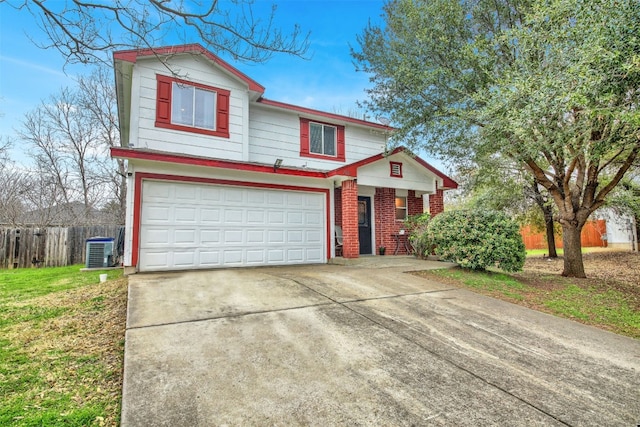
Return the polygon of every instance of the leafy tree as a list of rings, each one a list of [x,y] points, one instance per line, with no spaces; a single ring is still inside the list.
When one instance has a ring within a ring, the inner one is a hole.
[[[530,175],[517,168],[510,159],[501,157],[496,159],[482,161],[480,165],[473,165],[473,167],[463,167],[461,185],[469,193],[466,205],[471,208],[483,208],[493,210],[504,211],[521,223],[532,225],[537,229],[545,231],[549,257],[553,258],[557,257],[555,238],[556,227],[554,206],[548,192],[532,179]]]
[[[457,158],[481,159],[496,156],[510,159],[549,193],[557,209],[565,251],[563,276],[585,277],[581,252],[580,233],[590,214],[605,203],[606,197],[620,181],[640,152],[640,109],[640,3],[635,0],[551,0],[540,2],[521,0],[392,0],[384,6],[386,27],[368,26],[359,38],[361,51],[352,52],[361,69],[372,74],[373,87],[366,107],[392,117],[398,129],[397,138],[410,145],[419,145],[435,154]]]
[[[295,25],[288,35],[274,26],[276,6],[272,6],[271,14],[265,19],[255,17],[253,11],[255,5],[253,0],[186,2],[172,2],[161,0],[121,0],[101,1],[89,0],[83,1],[65,0],[49,2],[41,0],[0,0],[0,2],[31,14],[49,41],[38,45],[42,48],[55,48],[66,58],[67,63],[97,63],[107,61],[109,52],[117,49],[152,48],[167,44],[164,39],[168,36],[196,39],[215,52],[228,52],[237,60],[265,61],[278,52],[304,56],[308,46],[308,36],[302,35],[299,27]]]
[[[482,270],[494,266],[509,272],[518,271],[522,269],[525,259],[525,249],[519,230],[518,224],[502,213],[481,209],[476,210],[460,210],[444,212],[434,217],[429,224],[425,239],[434,245],[436,254],[446,260],[456,262],[462,267],[477,270]]]

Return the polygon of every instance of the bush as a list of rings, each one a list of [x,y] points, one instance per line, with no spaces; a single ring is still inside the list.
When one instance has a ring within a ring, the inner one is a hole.
[[[493,211],[487,211],[479,210],[461,210],[444,212],[434,217],[429,224],[425,239],[435,245],[435,254],[440,256],[444,260],[456,262],[462,267],[477,270],[483,270],[490,266],[494,266],[509,272],[522,270],[525,258],[525,248],[519,230],[518,224],[501,213]]]
[[[425,258],[431,254],[433,246],[428,239],[426,233],[431,217],[429,213],[420,214],[409,216],[405,221],[405,227],[409,232],[409,240],[415,251],[416,256],[420,258]]]

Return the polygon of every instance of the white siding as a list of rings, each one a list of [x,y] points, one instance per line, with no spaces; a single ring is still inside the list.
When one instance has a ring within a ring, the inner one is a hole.
[[[283,165],[298,167],[306,166],[311,169],[330,170],[352,163],[383,152],[385,147],[385,137],[381,132],[373,131],[347,123],[323,121],[345,126],[345,162],[304,157],[300,157],[300,117],[305,117],[296,112],[286,112],[258,106],[251,106],[250,110],[249,133],[249,161],[270,164],[277,158],[283,159]]]
[[[311,169],[330,170],[384,152],[386,137],[383,132],[358,126],[350,123],[320,120],[345,126],[345,162],[338,161],[300,157],[300,112],[280,110],[249,102],[248,86],[230,75],[204,58],[196,55],[176,56],[170,61],[179,78],[231,91],[229,121],[230,139],[155,127],[156,109],[157,74],[170,75],[169,71],[154,58],[139,59],[134,66],[132,89],[131,123],[130,144],[135,147],[196,156],[271,164],[277,158],[283,158],[284,165],[298,167],[305,166]]]
[[[170,75],[169,71],[155,60],[149,59],[140,60],[135,64],[133,81],[131,134],[130,143],[135,147],[199,156],[237,160],[246,160],[243,156],[243,144],[246,140],[245,122],[246,124],[248,87],[214,66],[209,61],[197,56],[185,56],[172,59],[172,66],[180,78],[191,81],[231,91],[230,100],[230,115],[229,119],[230,139],[155,127],[156,107],[156,74]]]

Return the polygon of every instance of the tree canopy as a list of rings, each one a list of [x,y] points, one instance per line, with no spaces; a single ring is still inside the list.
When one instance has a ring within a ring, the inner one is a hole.
[[[435,0],[431,1],[393,0],[385,5],[385,27],[369,25],[359,37],[360,50],[352,52],[362,71],[371,73],[374,85],[365,104],[370,109],[389,115],[398,128],[397,139],[443,157],[481,161],[502,156],[514,161],[551,195],[558,210],[558,219],[563,228],[565,255],[564,275],[584,277],[580,243],[580,232],[589,215],[604,203],[607,196],[629,169],[640,151],[640,3],[634,0],[550,0],[535,2],[524,0]]]

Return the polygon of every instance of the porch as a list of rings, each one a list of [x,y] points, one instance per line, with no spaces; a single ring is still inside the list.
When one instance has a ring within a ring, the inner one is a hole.
[[[409,234],[405,222],[408,217],[426,212],[433,216],[443,211],[443,189],[437,189],[435,193],[431,194],[419,191],[385,187],[358,186],[357,180],[343,181],[341,187],[334,190],[334,210],[335,226],[340,227],[342,234],[341,239],[336,239],[335,257],[356,258],[362,255],[379,255],[381,246],[385,248],[385,255],[411,255],[411,247],[408,243]]]

